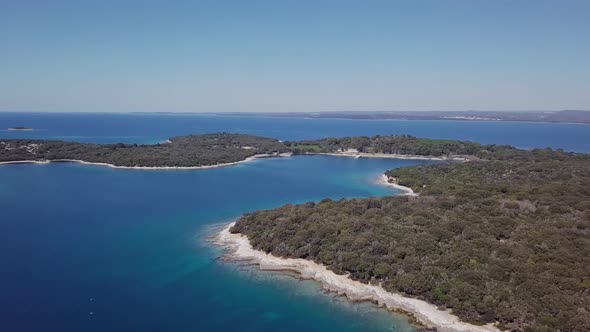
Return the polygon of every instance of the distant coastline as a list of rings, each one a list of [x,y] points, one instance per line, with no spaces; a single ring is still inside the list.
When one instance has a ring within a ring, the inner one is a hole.
[[[215,239],[216,243],[228,249],[225,257],[231,260],[244,261],[255,264],[263,271],[289,271],[298,273],[304,279],[312,279],[320,282],[325,290],[342,295],[353,301],[371,301],[392,311],[400,311],[408,314],[420,324],[430,328],[437,328],[437,331],[458,332],[499,332],[500,330],[490,324],[479,326],[463,322],[456,316],[448,311],[438,309],[435,305],[418,299],[403,296],[399,294],[388,292],[379,286],[365,284],[351,279],[345,275],[339,275],[312,261],[304,259],[282,258],[253,249],[247,237],[241,234],[232,234],[229,230],[236,223],[230,223],[219,232]]]
[[[217,115],[267,117],[290,118],[323,119],[364,120],[378,120],[437,121],[464,121],[471,122],[475,121],[492,122],[510,121],[521,122],[554,123],[585,124],[590,124],[590,111],[586,110],[535,111],[477,111],[469,110],[467,111],[342,111],[320,112],[237,112],[213,113]]]

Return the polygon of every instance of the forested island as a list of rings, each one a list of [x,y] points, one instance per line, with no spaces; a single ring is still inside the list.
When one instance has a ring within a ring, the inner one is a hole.
[[[443,163],[390,170],[386,173],[389,181],[411,188],[420,195],[416,197],[401,196],[360,199],[325,200],[244,214],[229,231],[244,234],[255,249],[280,257],[311,260],[355,280],[381,286],[389,291],[420,299],[448,309],[465,321],[476,324],[495,323],[499,329],[515,331],[590,331],[590,155],[570,153],[548,149],[525,151],[512,148],[448,142],[462,148],[457,153],[473,153],[478,159],[463,163]],[[408,150],[384,146],[381,150],[399,152]],[[331,145],[326,141],[320,141],[319,148]],[[360,148],[376,144],[363,144]]]
[[[287,147],[276,139],[240,134],[218,133],[214,134],[194,135],[170,138],[166,143],[149,145],[127,144],[95,144],[57,141],[20,139],[10,140],[0,140],[0,162],[27,161],[77,160],[93,163],[104,163],[117,166],[139,167],[196,167],[238,162],[257,155],[275,155],[289,151]]]
[[[92,163],[103,163],[116,166],[129,167],[199,167],[239,162],[255,156],[275,156],[284,153],[300,154],[315,153],[368,153],[376,153],[415,156],[444,157],[445,158],[454,156],[485,157],[487,153],[513,150],[508,146],[486,145],[471,142],[417,138],[409,135],[363,137],[325,138],[326,139],[283,142],[276,139],[242,134],[220,133],[174,137],[161,144],[144,145],[119,143],[115,144],[98,144],[43,140],[15,139],[0,139],[0,162],[35,161],[76,160]]]

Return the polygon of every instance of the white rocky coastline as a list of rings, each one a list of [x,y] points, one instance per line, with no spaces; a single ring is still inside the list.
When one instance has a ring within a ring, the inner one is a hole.
[[[343,152],[323,153],[307,152],[306,155],[323,155],[343,157],[362,158],[385,158],[400,159],[423,160],[452,161],[468,161],[469,158],[462,156],[441,156],[443,157],[435,156],[412,155],[398,154],[376,153],[352,152]]]
[[[215,238],[216,243],[227,248],[226,258],[257,264],[261,270],[284,271],[296,272],[306,279],[312,279],[321,283],[324,289],[344,296],[353,301],[371,301],[390,310],[404,312],[413,317],[416,321],[425,326],[443,332],[498,332],[501,331],[491,324],[479,326],[463,322],[448,310],[440,310],[434,305],[418,299],[406,297],[399,294],[388,292],[380,286],[365,284],[351,279],[345,275],[338,275],[323,266],[312,261],[303,259],[281,258],[253,249],[247,237],[241,234],[233,234],[228,231],[236,223],[231,223],[222,229]]]
[[[30,160],[10,161],[0,162],[0,165],[19,164],[45,164],[53,162],[70,162],[91,165],[103,166],[112,168],[121,169],[150,170],[191,170],[206,169],[230,166],[250,161],[261,158],[278,157],[288,157],[293,155],[290,153],[282,153],[280,154],[258,154],[236,162],[222,163],[214,165],[194,166],[120,166],[108,163],[92,162],[74,159],[37,160]],[[424,156],[414,155],[387,154],[375,153],[356,153],[342,152],[340,153],[305,153],[305,155],[321,155],[360,158],[381,158],[404,159],[454,161],[467,161],[467,159],[459,156],[445,157]],[[413,191],[409,188],[386,182],[385,183],[379,182],[379,183],[391,186],[406,192],[406,195],[414,195]],[[170,143],[169,139],[162,144]]]
[[[88,165],[93,165],[102,166],[119,169],[149,170],[190,170],[207,169],[230,166],[252,161],[257,159],[275,157],[289,157],[291,154],[258,154],[240,161],[227,163],[222,163],[214,165],[196,166],[153,166],[155,167],[147,166],[119,166],[112,164],[96,162],[89,162],[81,160],[71,159],[40,160],[32,160],[12,161],[0,162],[0,165],[19,164],[47,164],[53,162],[67,162],[78,163]]]

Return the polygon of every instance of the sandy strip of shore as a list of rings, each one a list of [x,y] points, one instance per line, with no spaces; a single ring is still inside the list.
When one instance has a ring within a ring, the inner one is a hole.
[[[413,196],[418,196],[418,194],[414,192],[411,188],[404,186],[399,185],[388,181],[389,179],[386,174],[382,174],[377,180],[377,184],[382,185],[389,186],[399,190],[403,192],[402,193],[398,195]]]
[[[0,165],[19,164],[28,164],[32,163],[37,164],[47,164],[51,162],[52,161],[46,160],[41,160],[43,161],[35,160],[23,160],[21,161],[12,161],[0,162]]]
[[[299,273],[302,278],[315,280],[321,283],[324,289],[342,295],[353,301],[372,301],[390,310],[406,312],[426,327],[436,327],[438,331],[453,332],[496,332],[501,331],[492,325],[478,326],[463,322],[449,311],[441,310],[434,305],[424,301],[388,292],[379,286],[365,284],[351,279],[345,275],[338,275],[323,266],[309,260],[301,259],[281,258],[253,249],[247,237],[241,234],[230,234],[229,229],[236,223],[231,223],[217,234],[216,242],[228,248],[228,258],[243,261],[245,260],[259,265],[261,270],[284,271],[293,271]]]
[[[410,155],[396,154],[374,153],[352,152],[326,153],[317,153],[309,152],[303,154],[310,155],[324,155],[344,157],[361,158],[383,158],[402,159],[425,160],[453,161],[467,161],[468,159],[463,157],[457,156],[446,157],[446,156],[441,157],[433,156]]]
[[[196,166],[153,166],[155,167],[147,166],[119,166],[107,163],[93,162],[89,162],[81,160],[69,159],[41,160],[43,161],[32,160],[0,162],[0,165],[29,163],[40,164],[46,164],[52,162],[70,162],[88,165],[93,165],[102,166],[119,169],[149,170],[191,170],[206,169],[230,166],[255,160],[260,158],[279,157],[285,157],[288,155],[282,154],[277,155],[269,154],[258,154],[237,162],[223,163],[214,165]]]

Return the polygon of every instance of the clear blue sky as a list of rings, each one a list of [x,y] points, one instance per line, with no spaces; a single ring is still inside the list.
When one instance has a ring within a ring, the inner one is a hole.
[[[60,1],[0,0],[0,111],[103,111],[114,112],[137,111],[327,111],[350,110],[535,110],[590,109],[590,1],[454,0],[361,1],[333,0],[288,1],[224,0],[200,1]]]

